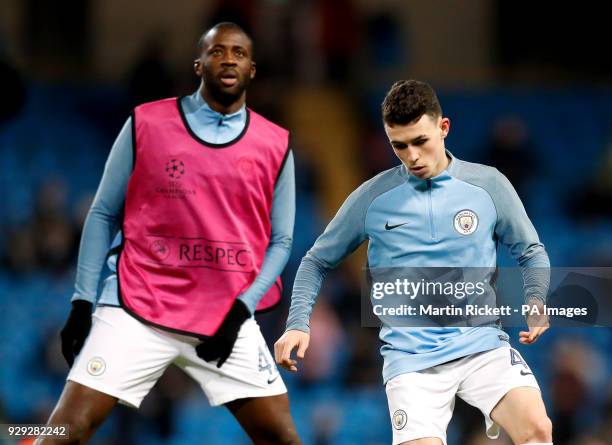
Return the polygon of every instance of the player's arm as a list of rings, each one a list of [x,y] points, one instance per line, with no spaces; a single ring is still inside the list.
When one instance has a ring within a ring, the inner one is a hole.
[[[75,288],[72,300],[72,308],[68,319],[61,333],[62,343],[62,352],[70,367],[83,345],[91,326],[91,311],[96,298],[99,281],[110,245],[118,230],[129,177],[132,170],[133,156],[132,152],[131,119],[128,119],[121,130],[112,148],[106,163],[102,178],[84,224],[79,250]]]
[[[550,280],[550,262],[544,246],[540,241],[536,231],[528,216],[520,199],[514,188],[504,175],[496,171],[498,176],[496,209],[498,214],[498,219],[495,229],[495,233],[500,242],[508,247],[512,256],[518,263],[521,268],[524,284],[524,304],[534,305],[540,309],[540,314],[546,301]],[[522,331],[519,335],[519,342],[526,344],[532,344],[549,326],[547,316],[533,314],[527,317],[528,331]]]
[[[269,244],[266,250],[260,273],[248,289],[237,298],[218,330],[213,337],[204,341],[196,347],[196,354],[207,362],[217,360],[217,367],[221,367],[230,355],[238,335],[241,325],[255,312],[257,304],[275,282],[278,277],[282,272],[290,256],[295,215],[295,183],[293,154],[289,152],[278,178],[275,187],[271,212],[271,236]]]
[[[276,362],[284,368],[293,372],[297,371],[297,361],[291,358],[292,351],[297,348],[297,355],[299,359],[303,358],[309,344],[309,322],[312,309],[324,278],[329,270],[337,266],[341,261],[358,247],[366,238],[364,224],[367,205],[363,185],[350,195],[321,235],[303,258],[297,272],[294,283],[290,308],[287,323],[286,331],[276,343],[274,349]]]
[[[271,214],[271,235],[269,244],[266,250],[260,272],[257,277],[248,289],[238,297],[249,309],[250,313],[254,313],[257,305],[261,299],[275,282],[284,269],[290,256],[293,239],[293,235],[295,216],[295,182],[293,153],[289,151],[286,159],[275,186]]]

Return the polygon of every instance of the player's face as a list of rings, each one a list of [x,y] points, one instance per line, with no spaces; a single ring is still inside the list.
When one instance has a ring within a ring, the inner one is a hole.
[[[226,106],[244,98],[247,87],[255,75],[255,64],[252,59],[252,46],[248,37],[238,30],[221,28],[210,32],[205,36],[201,57],[195,61],[195,72],[204,81],[204,89],[213,99]]]
[[[448,118],[439,117],[435,118],[426,114],[408,125],[396,125],[390,126],[385,124],[385,131],[395,153],[412,175],[416,176],[422,179],[427,179],[437,175],[443,171],[448,164],[445,149],[444,140],[450,128],[450,122]]]

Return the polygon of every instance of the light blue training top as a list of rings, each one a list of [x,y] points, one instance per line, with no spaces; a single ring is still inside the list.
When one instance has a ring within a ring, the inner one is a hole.
[[[295,279],[287,328],[309,332],[309,317],[325,275],[363,242],[368,241],[368,267],[373,268],[412,267],[471,267],[496,268],[498,242],[508,247],[513,258],[517,260],[523,274],[525,296],[546,299],[550,278],[548,256],[513,187],[504,175],[494,168],[457,159],[447,152],[450,162],[446,170],[431,179],[423,180],[410,174],[403,165],[385,171],[361,185],[347,198],[331,222],[302,260]],[[435,327],[429,328],[395,327],[384,324],[379,334],[382,341],[381,353],[384,359],[383,376],[385,382],[400,374],[424,369],[468,355],[508,344],[508,337],[499,327]],[[455,224],[458,215],[465,210],[479,220],[472,233],[460,233]]]
[[[79,252],[75,290],[72,300],[79,299],[95,302],[101,273],[111,247],[121,244],[120,230],[127,187],[133,165],[132,119],[128,118],[116,139],[107,160],[101,181],[84,225]],[[271,215],[271,237],[259,275],[248,289],[239,297],[253,314],[259,301],[279,276],[287,263],[291,251],[295,212],[295,184],[293,155],[290,150],[275,187]],[[184,97],[181,102],[188,124],[198,137],[208,142],[217,144],[229,142],[241,133],[246,121],[246,110],[245,106],[233,114],[223,115],[211,109],[198,91],[190,96]],[[118,306],[116,267],[116,253],[108,256],[108,264],[113,274],[104,281],[97,304]]]

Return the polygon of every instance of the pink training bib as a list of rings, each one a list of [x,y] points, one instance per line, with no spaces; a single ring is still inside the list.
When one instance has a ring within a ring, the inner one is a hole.
[[[245,129],[239,137],[229,144],[213,146],[202,141],[190,130],[180,108],[180,100],[173,98],[140,105],[133,113],[134,168],[128,184],[123,229],[124,241],[118,264],[119,290],[121,305],[135,317],[162,328],[176,332],[206,336],[214,334],[237,297],[251,285],[259,273],[270,238],[270,217],[275,183],[288,151],[288,132],[248,109]],[[267,309],[279,302],[282,286],[280,277],[258,304],[257,310]]]

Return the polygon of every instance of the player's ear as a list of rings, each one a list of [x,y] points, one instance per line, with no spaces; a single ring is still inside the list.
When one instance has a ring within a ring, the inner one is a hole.
[[[449,132],[450,128],[450,119],[445,117],[442,117],[440,121],[440,135],[442,139],[446,138]]]
[[[253,61],[251,61],[250,73],[250,77],[252,80],[255,76],[256,70],[256,63]]]
[[[202,75],[202,69],[201,62],[200,58],[196,58],[194,61],[194,66],[193,64],[195,74],[199,77],[203,76]]]

